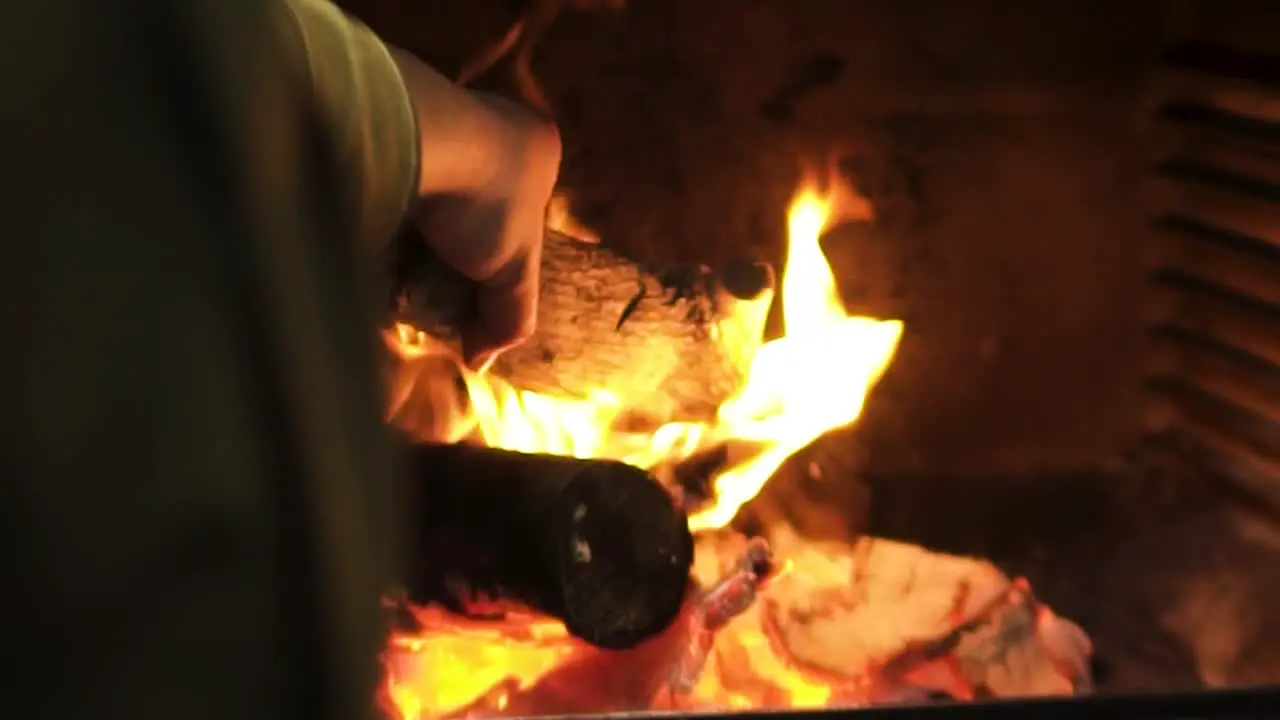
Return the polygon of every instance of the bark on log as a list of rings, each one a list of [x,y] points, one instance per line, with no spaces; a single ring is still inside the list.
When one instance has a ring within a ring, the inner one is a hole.
[[[776,279],[770,265],[750,259],[732,260],[717,271],[701,266],[649,268],[597,244],[585,243],[549,229],[543,251],[537,332],[529,341],[500,357],[494,371],[524,389],[573,397],[584,397],[589,391],[603,389],[622,395],[628,407],[641,416],[657,419],[708,419],[720,404],[740,388],[755,346],[760,342]],[[410,324],[437,339],[455,345],[475,308],[475,285],[438,261],[421,238],[406,230],[397,243],[391,264],[393,319]]]
[[[623,463],[511,452],[464,445],[411,445],[410,475],[421,492],[416,507],[415,563],[407,582],[407,599],[415,603],[440,602],[462,611],[481,596],[494,601],[512,601],[562,620],[571,634],[597,646],[610,649],[629,648],[667,628],[676,616],[688,587],[694,547],[686,519],[663,488],[644,471]]]

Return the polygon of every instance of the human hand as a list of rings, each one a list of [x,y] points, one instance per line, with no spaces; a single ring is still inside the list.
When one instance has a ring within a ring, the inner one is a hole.
[[[518,106],[495,97],[475,95],[493,117],[493,152],[477,153],[477,161],[488,166],[477,168],[479,181],[474,188],[424,198],[413,217],[439,258],[478,284],[477,318],[463,333],[463,351],[468,365],[484,370],[500,352],[527,338],[535,330],[541,256],[547,204],[557,177],[561,152],[560,139],[554,127]],[[424,153],[423,162],[431,162],[430,156]]]
[[[422,173],[419,204],[411,217],[440,259],[478,284],[477,316],[463,334],[463,357],[474,368],[485,369],[501,352],[527,338],[535,330],[540,265],[546,208],[559,171],[561,143],[555,126],[514,103],[440,82],[437,74],[414,60],[397,57],[414,103],[419,126]]]

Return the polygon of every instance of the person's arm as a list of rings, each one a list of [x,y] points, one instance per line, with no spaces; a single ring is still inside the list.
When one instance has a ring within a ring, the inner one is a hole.
[[[0,4],[0,83],[8,103],[0,118],[0,212],[7,234],[0,251],[0,331],[11,351],[0,353],[0,537],[7,583],[0,595],[0,658],[10,679],[0,706],[3,717],[168,719],[178,707],[191,720],[351,720],[370,708],[381,641],[378,597],[396,580],[404,505],[382,415],[373,315],[354,235],[395,221],[418,189],[419,141],[411,101],[389,52],[327,5],[305,0],[60,1]],[[514,161],[497,173],[512,186],[486,195],[526,209],[545,202],[547,168]],[[423,141],[431,167],[448,167],[449,144]],[[330,108],[317,124],[315,107]]]
[[[399,222],[414,199],[436,195],[473,192],[491,183],[492,169],[502,165],[503,150],[496,141],[509,133],[510,117],[468,90],[461,88],[408,52],[383,43],[371,30],[328,0],[282,0],[298,36],[297,54],[311,86],[321,115],[330,126],[346,175],[355,182],[366,233],[376,235]]]
[[[471,361],[482,366],[498,351],[528,336],[534,325],[543,216],[559,164],[560,142],[555,128],[513,104],[461,88],[408,53],[385,45],[370,30],[326,0],[280,0],[298,41],[293,49],[322,115],[337,143],[342,173],[348,183],[366,247],[382,249],[415,200],[430,199],[412,214],[441,258],[479,284],[479,318],[464,338],[464,348]]]
[[[421,166],[419,140],[413,107],[399,70],[387,47],[366,27],[327,0],[282,0],[282,22],[286,24],[284,37],[295,41],[289,51],[312,94],[317,112],[326,125],[338,159],[338,171],[348,186],[349,198],[359,216],[362,241],[379,244],[389,239],[417,196]]]

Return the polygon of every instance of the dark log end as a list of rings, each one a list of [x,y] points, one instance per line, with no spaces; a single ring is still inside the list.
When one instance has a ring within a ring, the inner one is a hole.
[[[720,273],[720,279],[727,293],[740,300],[755,300],[775,287],[775,276],[772,266],[765,262],[748,258],[736,258],[725,264]]]
[[[617,462],[511,452],[471,446],[413,444],[409,452],[411,477],[419,491],[415,560],[405,581],[408,598],[416,604],[440,603],[462,613],[479,606],[515,603],[562,620],[572,634],[602,648],[625,649],[661,632],[675,620],[688,583],[694,548],[686,517],[659,483],[641,469]]]
[[[556,509],[560,515],[551,525],[570,529],[567,541],[560,547],[557,559],[562,579],[566,625],[573,634],[599,646],[614,649],[628,648],[662,631],[674,620],[682,603],[693,558],[693,542],[685,517],[676,507],[670,495],[644,471],[621,463],[595,462],[585,466],[565,490],[565,501]]]

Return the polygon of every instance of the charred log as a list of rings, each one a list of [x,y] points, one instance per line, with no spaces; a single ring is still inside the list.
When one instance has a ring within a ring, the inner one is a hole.
[[[675,619],[688,587],[694,546],[685,518],[666,491],[643,470],[618,462],[518,453],[470,446],[417,444],[410,447],[410,474],[420,491],[415,520],[419,525],[414,566],[406,584],[407,599],[420,605],[436,601],[464,613],[515,603],[562,620],[571,634],[602,648],[625,649],[661,632]]]
[[[494,370],[520,388],[578,398],[600,388],[625,395],[628,406],[641,417],[696,420],[710,418],[721,403],[741,387],[754,346],[760,341],[774,286],[774,274],[769,265],[749,259],[732,260],[717,271],[701,266],[650,268],[599,246],[548,230],[543,252],[537,332],[529,341],[501,356]],[[475,313],[476,291],[474,283],[438,261],[421,238],[407,232],[399,239],[392,261],[393,320],[408,323],[436,339],[457,346],[463,329]]]

